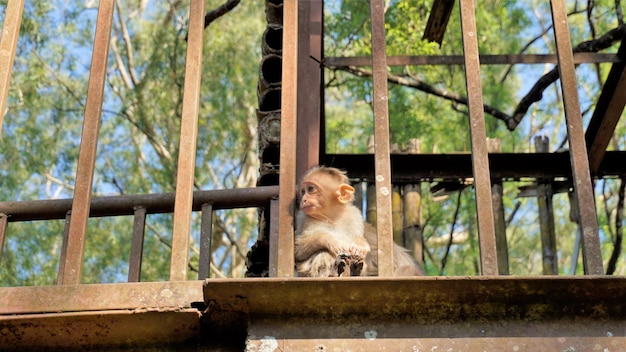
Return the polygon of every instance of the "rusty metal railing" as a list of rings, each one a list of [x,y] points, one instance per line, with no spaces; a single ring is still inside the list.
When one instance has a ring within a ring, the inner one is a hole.
[[[73,199],[28,201],[24,202],[0,202],[0,260],[9,222],[39,220],[62,219],[66,220],[58,277],[58,285],[80,284],[87,227],[89,217],[132,215],[134,219],[128,282],[140,282],[143,242],[147,214],[174,213],[170,273],[170,281],[186,280],[188,267],[190,231],[192,212],[201,211],[200,252],[198,279],[209,277],[210,243],[213,210],[258,207],[269,207],[271,202],[278,194],[278,186],[270,186],[242,189],[207,191],[193,191],[197,128],[201,77],[205,0],[191,0],[180,140],[180,148],[176,190],[176,194],[139,195],[92,198],[92,187],[107,67],[108,52],[115,6],[115,0],[102,0],[99,4],[84,118]],[[24,2],[19,0],[9,0],[0,45],[0,96],[2,112],[7,99],[10,78]]]
[[[370,13],[372,26],[372,56],[351,58],[316,58],[331,66],[372,66],[374,127],[376,141],[374,151],[374,175],[376,183],[377,222],[379,237],[379,247],[389,260],[391,251],[384,246],[391,243],[391,204],[387,201],[390,188],[391,172],[389,161],[387,94],[387,64],[397,65],[424,64],[461,64],[465,66],[470,133],[472,145],[472,174],[475,186],[481,269],[482,275],[496,275],[502,272],[496,249],[495,227],[492,200],[492,179],[486,140],[480,68],[482,59],[486,64],[511,63],[555,62],[559,65],[566,116],[570,149],[570,163],[573,171],[572,180],[580,210],[579,228],[582,233],[584,268],[586,274],[599,274],[603,273],[592,184],[575,78],[574,57],[570,41],[564,0],[551,0],[554,34],[557,44],[557,55],[479,55],[474,11],[475,5],[473,0],[459,1],[464,57],[392,57],[388,64],[385,48],[383,0],[372,0]],[[294,158],[291,148],[281,149],[281,183],[295,184],[294,176],[290,170]],[[293,21],[292,16],[298,16],[297,5],[303,6],[307,2],[285,1],[285,21]],[[298,32],[285,24],[283,35],[284,45],[298,41]],[[578,53],[577,60],[593,61],[614,62],[619,59],[612,55],[590,57]],[[286,226],[279,229],[279,238],[288,239],[293,238],[293,228]],[[291,94],[297,90],[306,87],[306,83],[297,84],[291,81],[283,88]],[[278,243],[277,253],[288,253],[294,244],[288,241]],[[282,200],[291,207],[281,207],[281,219],[291,215],[293,209],[291,200]],[[283,77],[297,77],[297,72],[283,63]],[[297,119],[283,111],[283,128],[287,120],[289,128],[293,128],[291,123]],[[281,137],[281,143],[287,142],[289,146],[295,145],[292,135],[286,134]],[[380,275],[390,275],[388,263],[380,263]],[[301,27],[307,27],[308,18],[301,18]],[[285,100],[291,97],[283,94],[283,110],[287,107]],[[298,116],[299,121],[308,122],[311,118]],[[285,266],[279,274],[288,271]],[[314,164],[308,156],[307,163]]]
[[[276,187],[238,190],[193,192],[202,51],[204,0],[191,0],[190,16],[176,191],[175,195],[160,195],[173,205],[174,220],[170,280],[184,280],[187,276],[191,213],[202,210],[202,223],[210,223],[210,212],[240,202],[248,206],[268,206],[279,214],[277,223],[271,223],[270,272],[272,276],[287,277],[293,275],[293,225],[295,186],[298,168],[301,172],[305,164],[297,159],[297,145],[320,139],[317,133],[312,140],[297,143],[298,121],[302,121],[301,111],[303,84],[298,70],[314,45],[303,49],[300,45],[301,12],[311,14],[305,21],[311,21],[320,16],[321,6],[298,0],[286,0],[282,5],[283,18],[280,159],[280,185]],[[102,0],[99,4],[89,82],[76,179],[76,188],[73,200],[0,203],[0,245],[4,242],[7,222],[47,217],[51,210],[41,208],[53,205],[55,219],[68,219],[59,276],[59,284],[80,284],[86,230],[89,217],[100,216],[113,210],[116,202],[129,201],[122,212],[134,217],[130,281],[139,281],[141,244],[146,215],[167,207],[163,198],[156,209],[150,206],[151,196],[137,196],[131,201],[123,196],[115,199],[91,198],[92,185],[107,66],[108,51],[115,0]],[[585,274],[603,274],[592,183],[574,72],[574,61],[567,23],[564,0],[551,0],[559,70],[566,114],[573,182],[579,211],[583,245]],[[472,167],[475,183],[482,275],[496,275],[498,270],[491,199],[491,176],[486,142],[480,73],[481,57],[478,52],[473,0],[460,0],[462,32],[472,147]],[[377,191],[377,219],[379,250],[387,255],[379,256],[379,276],[392,276],[391,173],[387,95],[387,56],[385,51],[384,0],[370,0],[373,55],[365,64],[373,67],[373,97],[375,128],[374,168]],[[4,110],[7,96],[24,0],[9,0],[0,45],[0,111]],[[249,202],[233,199],[219,203],[216,199],[223,196],[232,197],[245,196],[237,192],[244,192]],[[307,164],[313,163],[312,147],[308,143]],[[320,40],[317,29],[311,31],[311,43]],[[202,236],[210,235],[210,227],[203,225]],[[208,258],[200,257],[203,268]],[[553,55],[540,60],[555,60]],[[487,57],[497,63],[499,57]],[[197,203],[205,195],[208,201]]]
[[[575,195],[577,200],[583,251],[583,262],[585,274],[603,275],[603,267],[600,248],[597,219],[589,161],[582,122],[582,117],[578,94],[572,50],[567,18],[567,12],[564,0],[552,0],[551,4],[557,53],[559,61],[559,69],[565,114]]]
[[[141,263],[146,216],[150,214],[174,213],[175,193],[165,193],[163,194],[149,194],[96,197],[92,198],[89,213],[90,218],[118,216],[133,216],[133,224],[128,282],[140,282]],[[278,186],[266,186],[262,187],[220,190],[193,191],[193,200],[189,210],[193,212],[201,212],[200,235],[201,246],[199,256],[198,279],[209,278],[210,244],[213,211],[227,209],[260,207],[269,207],[271,200],[276,198],[278,194]],[[67,219],[65,232],[68,232],[71,221],[73,199],[47,200],[0,202],[0,243],[4,242],[8,223],[41,220]],[[67,255],[73,255],[66,250],[62,250],[60,263],[67,262]],[[58,283],[63,285],[63,271],[59,269]],[[63,248],[67,246],[69,240],[66,234],[63,241]]]

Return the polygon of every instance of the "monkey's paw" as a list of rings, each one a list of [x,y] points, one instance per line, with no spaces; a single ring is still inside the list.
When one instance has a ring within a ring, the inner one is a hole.
[[[348,254],[342,253],[337,256],[335,263],[335,265],[337,276],[342,276],[347,267],[350,271],[349,276],[360,276],[364,263],[363,259],[359,256],[355,256]]]

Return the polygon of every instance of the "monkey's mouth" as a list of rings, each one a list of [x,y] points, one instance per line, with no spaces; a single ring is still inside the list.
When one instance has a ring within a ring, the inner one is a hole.
[[[308,205],[303,205],[299,208],[306,213],[306,212],[311,210],[314,206],[315,205],[311,205],[307,204]]]

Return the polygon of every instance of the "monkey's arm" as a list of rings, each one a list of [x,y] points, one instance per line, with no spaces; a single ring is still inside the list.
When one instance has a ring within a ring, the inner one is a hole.
[[[370,246],[367,240],[363,237],[349,237],[341,235],[333,234],[326,232],[316,232],[314,233],[307,233],[296,236],[294,248],[295,260],[300,261],[306,260],[314,254],[320,251],[326,251],[333,256],[344,254],[349,254],[363,260],[370,251]]]
[[[295,259],[297,262],[306,260],[316,253],[322,251],[326,251],[334,257],[337,255],[337,249],[339,245],[333,235],[325,232],[314,232],[312,233],[304,233],[297,236],[296,235],[294,249]]]

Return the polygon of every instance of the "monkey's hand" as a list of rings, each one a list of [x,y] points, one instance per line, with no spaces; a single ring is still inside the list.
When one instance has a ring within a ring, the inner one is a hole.
[[[355,258],[365,258],[371,249],[368,243],[365,238],[357,237],[346,247],[344,247],[344,252],[347,252]]]
[[[350,270],[349,276],[360,276],[361,272],[363,268],[364,262],[363,258],[358,256],[353,256],[349,254],[339,254],[336,259],[335,264],[335,268],[338,276],[342,276],[347,266]]]

